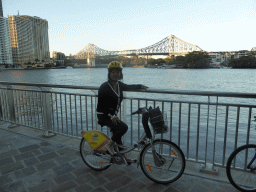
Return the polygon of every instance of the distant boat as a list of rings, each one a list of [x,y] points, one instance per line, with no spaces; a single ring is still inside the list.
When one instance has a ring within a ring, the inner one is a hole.
[[[165,69],[171,69],[176,67],[176,65],[165,65],[165,64],[161,66],[158,66],[158,68]]]

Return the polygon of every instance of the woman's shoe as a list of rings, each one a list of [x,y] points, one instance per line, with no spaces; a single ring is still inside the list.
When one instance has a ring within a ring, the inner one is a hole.
[[[114,155],[115,151],[114,150],[114,146],[113,148],[114,141],[113,141],[110,139],[105,145],[105,147],[111,155]]]
[[[133,163],[136,163],[138,161],[133,159],[128,158],[126,154],[124,154],[124,156],[128,164],[129,165]]]

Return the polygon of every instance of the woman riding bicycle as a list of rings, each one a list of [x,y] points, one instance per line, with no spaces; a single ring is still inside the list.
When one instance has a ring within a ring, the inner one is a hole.
[[[140,84],[136,85],[128,85],[124,83],[119,81],[119,80],[123,79],[122,68],[122,64],[116,61],[112,61],[108,66],[108,81],[102,84],[99,89],[98,96],[97,115],[100,125],[102,126],[106,125],[110,128],[113,135],[111,139],[105,146],[109,153],[114,154],[114,150],[113,145],[115,141],[118,145],[122,145],[121,137],[127,132],[128,126],[118,118],[117,114],[119,110],[121,103],[123,99],[123,91],[145,89],[148,87]],[[133,162],[133,160],[126,157],[127,162]]]

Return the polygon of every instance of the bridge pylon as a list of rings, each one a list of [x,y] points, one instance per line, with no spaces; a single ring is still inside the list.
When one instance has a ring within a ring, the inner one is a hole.
[[[95,58],[87,58],[87,65],[90,66],[94,67],[95,65]]]

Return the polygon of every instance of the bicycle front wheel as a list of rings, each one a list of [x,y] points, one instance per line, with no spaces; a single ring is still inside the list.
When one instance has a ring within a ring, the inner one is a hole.
[[[91,149],[91,148],[88,143],[83,137],[80,143],[80,154],[82,158],[86,165],[92,169],[97,171],[101,171],[106,169],[110,167],[111,156],[108,154],[95,153],[95,151]]]
[[[161,165],[154,160],[154,157],[152,151],[152,146],[151,144],[147,144],[143,149],[141,153],[140,160],[141,169],[148,178],[155,182],[164,184],[173,182],[177,180],[181,176],[184,171],[185,167],[185,159],[184,155],[182,151],[177,145],[170,141],[163,139],[161,140],[157,140],[153,141],[153,145],[156,151],[157,155],[162,161]]]
[[[227,176],[231,184],[236,188],[241,191],[254,191],[256,192],[256,169],[255,171],[256,165],[255,155],[256,153],[256,145],[250,144],[249,145],[245,145],[238,148],[234,151],[233,152],[228,159],[226,167],[226,170]],[[252,162],[251,166],[247,167],[250,162]]]

